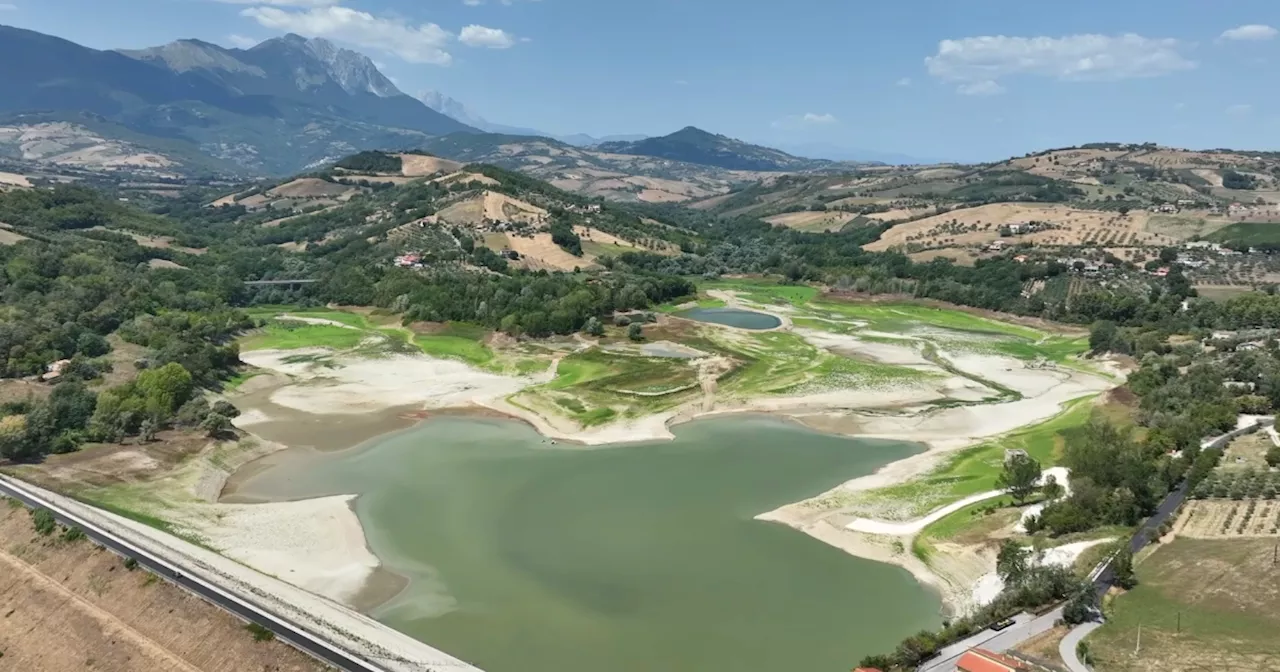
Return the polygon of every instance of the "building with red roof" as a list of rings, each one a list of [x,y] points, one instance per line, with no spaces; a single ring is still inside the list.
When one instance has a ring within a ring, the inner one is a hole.
[[[977,648],[973,648],[963,654],[957,662],[957,672],[1031,672],[1032,668],[1018,659],[1005,655]]]

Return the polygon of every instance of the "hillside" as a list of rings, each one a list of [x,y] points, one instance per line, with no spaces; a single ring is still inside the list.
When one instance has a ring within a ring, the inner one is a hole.
[[[607,142],[598,146],[598,150],[609,153],[657,157],[685,163],[713,166],[729,170],[748,171],[786,171],[809,170],[828,166],[832,162],[796,157],[776,149],[751,144],[690,126],[669,135],[644,139],[632,142]]]
[[[483,162],[522,172],[568,191],[625,202],[674,203],[700,199],[726,193],[735,185],[761,179],[766,173],[730,170],[645,156],[613,153],[598,149],[578,147],[545,137],[516,136],[496,134],[453,134],[427,140],[419,146],[427,152],[463,162]]]
[[[96,50],[32,31],[0,26],[0,81],[7,93],[0,101],[0,114],[9,115],[10,132],[0,142],[0,153],[63,165],[121,169],[118,156],[161,154],[169,163],[159,167],[180,175],[216,169],[283,174],[367,148],[411,147],[432,134],[474,130],[399,92],[366,57],[320,40],[306,40],[294,35],[271,39],[249,50],[227,49],[190,39],[155,48],[122,52]],[[68,123],[84,128],[76,147],[126,142],[128,149],[110,148],[107,159],[73,157],[30,149],[31,143],[13,136],[36,132],[43,123]],[[154,167],[131,165],[137,172]]]

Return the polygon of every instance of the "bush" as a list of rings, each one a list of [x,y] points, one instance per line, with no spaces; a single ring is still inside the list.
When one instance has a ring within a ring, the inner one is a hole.
[[[270,630],[256,623],[250,623],[244,628],[251,633],[255,642],[268,642],[275,639],[275,634]]]
[[[124,558],[123,564],[124,568],[130,571],[136,569],[138,564],[136,559],[131,557]]]
[[[48,536],[56,529],[57,523],[51,511],[42,508],[32,510],[31,515],[34,528],[36,532],[42,536]]]
[[[71,526],[65,529],[62,536],[62,539],[67,542],[74,542],[85,538],[85,533],[79,527]]]

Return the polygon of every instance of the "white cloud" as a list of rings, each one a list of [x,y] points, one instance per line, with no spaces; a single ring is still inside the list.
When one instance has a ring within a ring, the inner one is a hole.
[[[231,34],[226,36],[226,42],[230,44],[231,46],[244,49],[257,45],[261,41],[249,37],[237,34]]]
[[[678,79],[673,81],[673,83],[678,86],[688,86],[689,84],[690,83],[686,80],[682,79]]]
[[[1187,105],[1186,104],[1185,102],[1179,102],[1174,104],[1173,109],[1176,110],[1181,110],[1185,109]]]
[[[453,59],[446,49],[453,35],[434,23],[415,25],[401,19],[377,17],[369,13],[339,6],[316,7],[303,11],[289,11],[275,7],[261,6],[244,9],[240,14],[253,19],[266,28],[296,33],[304,36],[331,38],[363,47],[394,54],[409,62],[442,65],[449,65]]]
[[[339,4],[342,0],[215,0],[218,2],[229,4],[249,4],[261,6],[276,6],[310,8],[325,7]]]
[[[912,85],[912,80],[907,77],[903,77],[896,81],[896,86],[903,87],[908,87]]]
[[[485,4],[486,0],[463,0],[463,4],[469,6],[479,6]],[[499,4],[506,6],[511,6],[517,2],[517,0],[498,0]],[[535,2],[540,0],[527,0]]]
[[[1241,41],[1253,41],[1268,40],[1273,38],[1280,33],[1277,29],[1268,25],[1258,24],[1249,24],[1236,27],[1225,31],[1221,34],[1220,39],[1224,40]]]
[[[0,11],[17,11],[17,6],[13,4],[7,3],[0,3]]]
[[[811,112],[800,115],[792,115],[772,122],[771,127],[779,129],[791,129],[814,128],[823,127],[833,125],[838,123],[838,119],[832,114],[828,113],[816,113]]]
[[[997,95],[1003,93],[1006,89],[994,80],[983,80],[975,82],[960,84],[957,89],[959,94],[972,96],[984,96]]]
[[[802,116],[801,121],[806,124],[817,125],[824,125],[837,123],[837,118],[833,115],[829,113],[818,114],[816,113],[807,113]]]
[[[503,30],[476,25],[469,25],[463,28],[459,36],[459,41],[467,46],[497,49],[507,49],[514,45],[515,39],[512,35]]]
[[[961,93],[987,95],[1005,90],[998,80],[1013,75],[1033,75],[1073,81],[1119,80],[1163,75],[1196,67],[1195,63],[1180,54],[1181,43],[1171,38],[1149,38],[1134,34],[1111,36],[1092,34],[1079,34],[1060,37],[1026,37],[986,36],[940,41],[936,54],[925,59],[927,71],[936,78],[957,84]]]
[[[1249,104],[1234,104],[1226,108],[1226,113],[1233,116],[1243,116],[1251,114],[1253,110],[1253,106]]]

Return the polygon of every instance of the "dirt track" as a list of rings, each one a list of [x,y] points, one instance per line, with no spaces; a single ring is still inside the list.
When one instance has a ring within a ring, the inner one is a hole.
[[[234,672],[249,671],[296,672],[331,669],[280,642],[257,643],[238,619],[140,569],[129,571],[119,557],[85,540],[65,541],[58,532],[48,537],[36,536],[27,510],[9,507],[7,499],[0,507],[0,626],[0,669],[28,672],[60,672],[87,670],[114,672],[164,670],[178,672]]]

